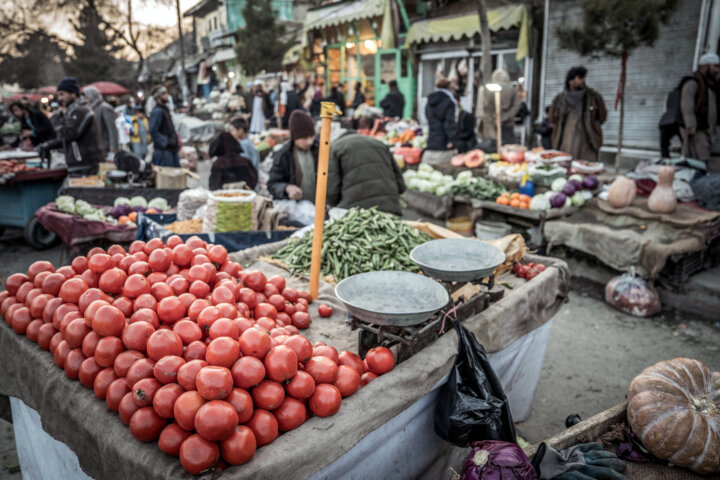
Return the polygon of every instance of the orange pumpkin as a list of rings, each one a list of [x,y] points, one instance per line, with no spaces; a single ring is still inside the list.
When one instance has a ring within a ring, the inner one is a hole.
[[[672,360],[659,362],[647,368],[630,383],[627,396],[628,402],[627,416],[629,424],[644,446],[656,457],[667,460],[675,465],[688,468],[700,474],[720,474],[720,373],[711,371],[701,362],[687,358],[676,358]]]
[[[131,219],[127,216],[123,215],[118,218],[118,224],[121,225],[127,225],[130,220]]]

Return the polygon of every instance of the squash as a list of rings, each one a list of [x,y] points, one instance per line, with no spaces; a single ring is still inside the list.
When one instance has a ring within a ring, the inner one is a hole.
[[[480,150],[472,150],[465,155],[464,163],[467,168],[476,168],[481,166],[484,164],[485,158],[484,152]]]
[[[608,201],[610,205],[616,208],[622,208],[631,204],[635,198],[636,194],[636,186],[634,181],[622,176],[618,176],[609,187],[608,196]]]
[[[454,167],[462,167],[465,163],[465,155],[463,154],[459,154],[454,156],[453,156],[451,160],[451,165]]]
[[[662,213],[669,213],[674,211],[677,206],[677,199],[672,187],[674,178],[674,168],[669,166],[662,166],[658,171],[658,183],[651,193],[648,199],[648,209],[653,212]]]
[[[676,358],[658,363],[647,368],[630,383],[627,396],[628,402],[627,416],[630,426],[645,447],[655,456],[678,466],[686,467],[700,474],[720,474],[720,373],[711,371],[701,362],[687,358]]]

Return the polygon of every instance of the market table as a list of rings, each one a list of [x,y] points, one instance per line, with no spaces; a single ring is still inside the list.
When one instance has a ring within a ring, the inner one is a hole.
[[[74,246],[103,239],[119,243],[129,243],[135,239],[137,228],[126,225],[113,225],[106,222],[86,220],[79,216],[59,211],[53,202],[43,206],[36,211],[35,215],[39,222],[48,230],[53,232],[59,236],[65,245]]]
[[[457,336],[449,332],[387,374],[380,377],[344,401],[339,413],[327,418],[313,417],[300,427],[281,436],[269,446],[260,449],[248,464],[227,469],[218,477],[263,479],[292,478],[338,478],[346,475],[381,474],[380,478],[407,478],[419,476],[441,456],[450,445],[432,434],[433,396],[452,366],[457,350]],[[0,393],[17,398],[39,413],[43,429],[75,452],[84,471],[93,478],[195,478],[185,472],[177,459],[162,454],[155,444],[143,445],[134,439],[116,415],[78,382],[67,380],[63,371],[55,367],[52,356],[23,336],[16,335],[4,321],[0,323]],[[569,271],[563,262],[548,258],[527,256],[525,260],[544,263],[549,267],[530,283],[508,274],[497,280],[514,286],[503,298],[464,323],[478,338],[492,356],[524,342],[544,343],[536,337],[539,331],[548,332],[550,320],[567,299]],[[351,332],[345,308],[334,295],[332,285],[321,282],[319,300],[310,305],[313,325],[302,333],[312,341],[322,340],[340,350],[356,348],[357,332]],[[233,254],[233,259],[245,265],[252,262],[269,276],[283,270],[256,259],[280,248],[278,244],[270,244]],[[542,363],[536,359],[526,365],[511,365],[510,380],[524,369],[540,369]],[[324,320],[316,314],[320,302],[333,306],[334,314]],[[405,452],[413,440],[422,442],[423,450]],[[291,278],[288,285],[306,287],[305,279]],[[508,377],[500,374],[509,396]],[[373,462],[367,462],[367,451],[373,452]]]
[[[131,198],[135,196],[140,196],[149,201],[154,198],[159,197],[166,199],[171,206],[176,205],[183,189],[167,189],[145,188],[138,187],[134,188],[96,187],[71,187],[64,184],[58,194],[71,196],[77,199],[81,199],[93,205],[104,205],[113,206],[115,199],[119,197]]]

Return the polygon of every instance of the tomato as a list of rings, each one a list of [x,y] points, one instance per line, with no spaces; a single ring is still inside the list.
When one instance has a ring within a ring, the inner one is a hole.
[[[534,278],[540,273],[536,268],[537,267],[533,266],[528,269],[525,275],[526,280],[530,280]]]
[[[84,314],[92,303],[99,300],[104,301],[106,305],[111,301],[111,297],[106,294],[101,290],[97,288],[89,288],[79,297],[78,305],[80,312]]]
[[[48,294],[55,296],[58,295],[62,285],[67,279],[60,273],[54,272],[55,273],[50,273],[46,276],[45,276],[41,286],[42,292]]]
[[[338,389],[343,397],[347,397],[350,396],[356,392],[360,385],[360,375],[354,367],[342,365],[338,369],[338,375],[334,384]]]
[[[160,360],[162,357],[170,355],[182,356],[183,352],[183,344],[181,339],[171,330],[160,329],[152,333],[147,342],[147,353],[150,358],[156,361]]]
[[[94,354],[98,343],[101,337],[94,332],[90,331],[83,340],[81,347],[85,356],[94,358]]]
[[[108,386],[105,399],[109,410],[117,412],[119,408],[120,403],[124,397],[126,395],[131,392],[124,379],[125,378],[119,378],[115,380]]]
[[[113,369],[111,368],[106,368],[97,373],[94,380],[93,385],[94,392],[97,397],[102,400],[105,400],[106,396],[106,392],[108,387],[112,382],[118,378]]]
[[[200,407],[207,402],[205,401],[197,391],[188,391],[181,394],[177,399],[173,407],[173,415],[178,425],[185,429],[191,431],[195,429],[194,424],[195,416]]]
[[[193,235],[186,240],[185,243],[187,245],[192,249],[200,248],[204,248],[205,246],[205,242],[197,236]]]
[[[124,424],[129,425],[132,416],[136,411],[140,409],[133,400],[133,394],[128,389],[128,393],[123,396],[118,405],[117,411],[121,420]]]
[[[324,304],[320,304],[318,308],[318,312],[321,317],[329,317],[332,315],[333,311],[332,307],[328,306]]]
[[[145,276],[137,273],[129,275],[125,281],[122,291],[124,296],[133,300],[143,294],[149,294],[151,290],[150,288],[150,284]]]
[[[154,238],[150,240],[144,245],[143,251],[149,255],[152,251],[159,249],[163,249],[164,247],[164,243],[161,239],[157,238]]]
[[[239,326],[233,321],[226,318],[220,318],[211,325],[208,331],[208,337],[214,340],[221,337],[228,337],[234,340],[239,340],[240,331]]]
[[[72,278],[65,281],[60,288],[59,295],[65,303],[72,303],[77,304],[80,297],[88,288],[88,285],[86,281],[80,278]],[[18,300],[21,300],[18,296]]]
[[[250,271],[246,271],[245,277],[242,283],[247,287],[257,292],[262,292],[264,289],[267,282],[265,275],[261,272],[256,270],[252,270]]]
[[[239,301],[247,305],[249,309],[254,310],[258,304],[257,299],[257,294],[254,290],[244,287],[239,290]]]
[[[269,410],[273,410],[281,404],[285,396],[285,392],[282,385],[277,382],[269,380],[262,380],[256,387],[252,389],[252,396],[254,404],[258,408]]]
[[[113,294],[118,294],[122,291],[124,283],[127,277],[127,273],[118,268],[112,268],[103,272],[100,277],[98,283],[100,289],[106,293]]]
[[[179,454],[181,444],[192,434],[175,423],[173,423],[166,426],[160,434],[158,441],[158,446],[160,450],[169,455],[177,457]]]
[[[155,328],[150,323],[142,321],[137,321],[126,326],[122,334],[121,338],[125,347],[131,350],[135,350],[141,352],[145,352],[146,350],[147,341],[155,331]]]
[[[53,353],[53,358],[55,363],[59,368],[63,368],[65,359],[71,350],[66,341],[63,338],[57,345]]]
[[[266,303],[259,303],[254,310],[254,317],[257,319],[263,317],[268,317],[274,320],[277,316],[278,313],[276,308],[272,304]]]
[[[41,288],[43,284],[45,278],[49,275],[55,272],[44,271],[37,274],[32,281],[33,284],[35,288]]]
[[[280,431],[285,432],[295,429],[304,423],[307,413],[306,408],[304,403],[292,397],[286,397],[283,402],[273,413],[278,423],[279,429]]]
[[[186,361],[190,361],[196,359],[205,360],[205,353],[207,348],[206,344],[198,340],[190,343],[186,348],[183,357]]]
[[[191,283],[195,281],[199,281],[209,284],[211,279],[211,274],[209,270],[200,265],[194,265],[189,268],[188,275],[188,279]]]
[[[306,305],[310,303],[313,301],[312,297],[309,292],[301,290],[298,290],[299,301],[302,300],[306,301]]]
[[[296,399],[303,400],[310,397],[314,392],[316,386],[313,377],[308,373],[304,371],[298,371],[294,377],[285,385],[286,393]]]
[[[306,312],[298,310],[291,316],[292,324],[296,327],[300,329],[305,329],[309,328],[311,321],[310,315]]]
[[[197,321],[198,325],[205,331],[207,332],[211,326],[217,319],[222,318],[222,313],[217,307],[213,306],[208,306],[200,312]]]
[[[197,434],[193,434],[183,441],[180,447],[179,454],[180,461],[183,467],[189,474],[197,475],[212,469],[218,461],[220,456],[220,450],[217,443],[208,441]]]
[[[88,254],[88,269],[94,273],[101,274],[115,266],[114,262],[111,256],[104,253],[98,253],[91,256]]]
[[[305,364],[304,370],[312,376],[316,384],[322,384],[324,383],[331,384],[336,381],[338,372],[338,365],[331,359],[324,356],[312,356]]]
[[[226,367],[212,366],[208,366],[200,369],[195,379],[196,387],[199,394],[206,400],[221,400],[228,396],[233,387],[233,378],[231,372]]]
[[[25,334],[28,326],[33,319],[30,313],[29,308],[25,307],[21,307],[14,312],[12,319],[12,327],[15,332],[19,334]]]
[[[158,329],[160,326],[160,322],[156,312],[148,308],[140,308],[130,317],[129,322],[131,324],[141,322],[150,324],[154,330]]]
[[[91,330],[86,324],[84,318],[77,318],[71,322],[67,327],[64,334],[65,339],[71,348],[77,348],[81,347],[85,337]]]
[[[174,414],[173,413],[174,405],[178,398],[184,393],[184,389],[176,383],[170,383],[159,388],[155,393],[153,397],[152,404],[153,408],[160,417],[168,419],[172,419]]]
[[[253,415],[246,425],[254,432],[258,447],[272,443],[277,438],[279,429],[277,420],[271,412],[261,409],[256,409],[253,414]]]
[[[180,337],[184,345],[188,345],[193,342],[202,339],[203,335],[202,329],[193,321],[187,319],[178,321],[173,327],[173,331]]]
[[[27,275],[30,281],[34,280],[35,276],[42,272],[48,272],[52,273],[56,271],[53,266],[50,262],[46,261],[37,261],[33,263],[28,267]]]
[[[128,317],[132,315],[133,311],[133,304],[132,300],[122,296],[115,299],[112,303],[113,306],[117,308],[123,313],[124,317]]]
[[[271,283],[266,283],[264,290],[263,288],[263,293],[267,299],[273,295],[279,295],[279,290]]]
[[[325,345],[321,345],[313,348],[313,356],[323,356],[329,358],[339,365],[339,356],[337,350],[333,347]]]
[[[360,382],[360,386],[364,386],[366,385],[378,377],[377,375],[369,371],[364,373],[361,376]]]
[[[116,307],[109,305],[102,305],[97,310],[92,318],[92,328],[99,336],[121,336],[126,324],[125,317],[121,310]]]
[[[183,244],[179,244],[173,248],[172,259],[174,263],[180,267],[187,267],[189,266],[194,255],[191,248]]]
[[[135,361],[131,366],[127,372],[126,379],[127,384],[131,388],[139,381],[145,378],[149,378],[153,377],[154,366],[155,362],[147,358],[143,358]]]
[[[217,265],[221,265],[226,262],[228,253],[226,247],[219,245],[214,245],[208,249],[208,253],[207,255],[210,260]]]
[[[284,345],[279,345],[269,351],[264,360],[264,365],[269,379],[278,382],[283,382],[291,378],[297,373],[298,357],[294,350],[288,346]],[[272,408],[267,409],[272,410]]]
[[[86,358],[82,353],[81,348],[75,348],[69,352],[65,358],[64,363],[64,370],[67,377],[74,380],[79,378],[79,369],[81,365]]]
[[[300,301],[297,301],[299,302],[294,305],[295,307],[296,312],[309,313],[307,304],[304,303]]]
[[[188,291],[194,295],[199,298],[203,298],[207,296],[210,292],[210,288],[208,284],[201,280],[193,280],[189,287]]]
[[[246,389],[241,388],[233,388],[229,395],[224,400],[233,406],[238,415],[238,423],[246,423],[252,416],[254,407],[252,398]]]
[[[42,295],[42,291],[41,289],[36,287],[31,289],[30,290],[27,294],[24,301],[25,305],[29,308],[34,300],[41,295]]]
[[[339,354],[339,358],[338,365],[344,365],[349,366],[355,368],[360,375],[365,371],[363,362],[362,358],[358,355],[352,352],[348,351],[344,351]]]
[[[144,378],[136,382],[132,388],[133,396],[135,402],[139,407],[144,407],[152,405],[153,398],[155,394],[160,388],[163,385],[153,377]]]
[[[93,357],[88,357],[81,363],[78,372],[78,378],[80,382],[84,387],[92,389],[93,387],[95,378],[102,369],[95,361]]]
[[[77,256],[72,260],[71,265],[73,269],[77,274],[81,274],[88,269],[88,262],[87,257],[83,256]]]
[[[19,287],[26,282],[30,281],[29,280],[28,276],[20,273],[16,273],[9,276],[6,280],[6,288],[8,292],[11,296],[15,296]]]
[[[62,323],[61,321],[60,326],[60,331],[65,335],[67,327],[73,320],[81,318],[81,314],[77,311],[73,311],[68,313],[63,317]]]
[[[207,264],[214,268],[206,254],[206,250],[195,249],[193,252],[195,255],[192,261],[191,260],[191,265],[203,265]]]
[[[31,321],[26,330],[26,335],[28,339],[36,343],[38,339],[38,333],[41,326],[45,324],[42,319],[36,319]]]
[[[128,249],[129,254],[133,254],[139,252],[143,252],[146,245],[144,241],[138,240],[134,240],[130,245]]]
[[[125,348],[120,338],[113,336],[106,336],[99,340],[95,348],[94,357],[96,361],[100,366],[108,368],[109,367],[113,367],[115,359],[119,354],[125,350]]]
[[[17,301],[24,304],[27,295],[34,287],[32,282],[28,281],[23,284],[19,287],[17,292],[15,296]]]
[[[311,411],[316,415],[321,417],[325,417],[333,415],[339,410],[342,398],[340,391],[336,386],[328,384],[320,384],[316,386],[315,391],[309,400],[308,404]]]
[[[99,280],[99,275],[95,273],[90,270],[87,270],[81,274],[80,278],[86,282],[89,288],[97,288]]]
[[[134,413],[130,419],[129,428],[132,435],[138,440],[142,442],[149,442],[157,440],[161,432],[166,426],[166,420],[157,415],[153,408],[148,406],[141,408]]]
[[[258,317],[255,324],[268,332],[276,328],[277,324],[273,319],[266,317]]]
[[[266,372],[263,362],[255,357],[247,356],[239,359],[232,367],[231,373],[235,386],[245,389],[248,389],[260,383],[265,378]]]
[[[235,298],[233,291],[229,288],[225,286],[216,286],[211,295],[211,300],[212,304],[216,305],[220,303],[225,303],[234,302]]]
[[[179,369],[187,362],[182,357],[178,356],[166,356],[156,362],[153,373],[155,378],[163,385],[176,382]]]
[[[208,365],[206,361],[202,360],[191,360],[180,366],[178,370],[176,378],[178,383],[186,390],[196,390],[195,378],[200,370]]]
[[[240,335],[239,345],[243,355],[256,357],[262,360],[270,349],[271,345],[270,337],[267,332],[260,328],[257,327],[253,327],[248,329]]]
[[[392,370],[395,364],[395,358],[393,353],[385,347],[377,347],[368,351],[365,359],[371,372],[377,375],[381,375]]]
[[[238,342],[228,337],[221,337],[213,340],[209,343],[206,352],[206,361],[211,365],[221,366],[230,369],[240,356],[240,348]]]
[[[107,301],[99,299],[91,302],[84,311],[84,318],[85,322],[88,327],[92,328],[93,321],[99,309],[104,306],[111,306]],[[91,289],[90,291],[95,289]],[[124,315],[123,318],[124,321]]]
[[[130,368],[136,361],[140,359],[145,358],[141,352],[132,350],[128,350],[121,353],[116,357],[113,366],[115,373],[120,377],[125,378]]]
[[[168,324],[172,324],[181,319],[185,316],[186,312],[185,306],[181,300],[175,296],[169,296],[160,300],[157,306],[157,313],[162,323]]]
[[[542,264],[536,264],[535,267],[538,272],[539,273],[543,272],[546,268],[546,266]]]
[[[221,441],[226,439],[231,435],[238,423],[238,416],[234,407],[228,403],[220,400],[213,400],[202,405],[196,414],[194,423],[196,432],[208,441]]]
[[[229,437],[221,442],[220,446],[222,458],[231,465],[240,465],[248,462],[254,456],[257,446],[255,435],[249,427],[244,425],[237,425]]]
[[[136,311],[143,308],[147,308],[155,311],[157,307],[157,300],[150,294],[142,294],[136,298],[134,302],[134,310]]]

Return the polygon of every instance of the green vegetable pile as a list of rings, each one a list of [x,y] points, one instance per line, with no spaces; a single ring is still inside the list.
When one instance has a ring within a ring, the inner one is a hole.
[[[115,224],[116,220],[113,217],[105,215],[103,210],[95,208],[87,202],[81,199],[75,200],[72,196],[66,195],[61,195],[55,199],[56,207],[61,211],[66,213],[79,215],[86,220],[93,221],[107,222]]]
[[[419,272],[419,268],[409,257],[410,251],[416,246],[431,240],[430,236],[408,225],[395,216],[380,212],[374,207],[368,210],[353,208],[340,219],[327,223],[324,227],[321,271],[323,275],[332,275],[337,282],[352,275],[372,271],[395,270]],[[293,274],[306,274],[310,271],[313,233],[309,232],[301,238],[292,241],[272,257],[283,262]]]
[[[473,177],[470,171],[464,171],[459,173],[452,187],[452,193],[456,195],[464,195],[483,200],[494,200],[503,193],[506,192],[506,187],[491,180],[480,177]]]

